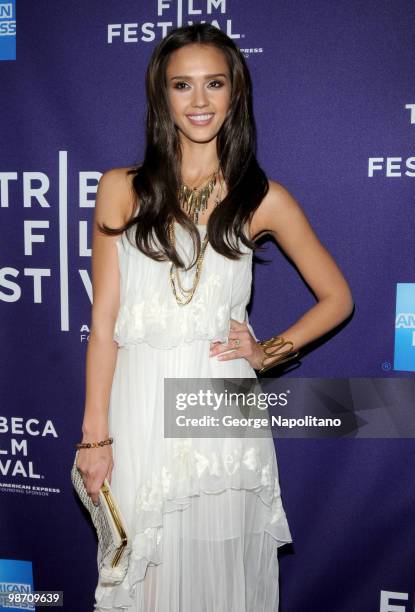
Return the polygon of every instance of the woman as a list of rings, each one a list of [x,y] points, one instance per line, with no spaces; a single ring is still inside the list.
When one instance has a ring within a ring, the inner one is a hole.
[[[92,258],[93,294],[92,323],[87,355],[87,381],[82,443],[113,439],[113,444],[79,450],[77,465],[94,504],[104,477],[108,477],[126,520],[133,544],[128,573],[121,586],[96,586],[96,610],[128,610],[144,612],[276,612],[279,601],[277,548],[292,540],[280,494],[273,438],[252,439],[168,438],[163,435],[164,378],[256,377],[255,370],[261,371],[297,354],[299,349],[343,321],[354,307],[347,281],[313,231],[296,201],[281,184],[267,179],[256,160],[250,77],[242,55],[229,37],[211,25],[196,24],[171,31],[154,50],[147,71],[147,145],[142,166],[105,171],[99,183],[95,209]],[[273,236],[296,265],[319,301],[293,325],[264,344],[257,340],[245,314],[251,291],[252,255],[256,240],[265,233]]]

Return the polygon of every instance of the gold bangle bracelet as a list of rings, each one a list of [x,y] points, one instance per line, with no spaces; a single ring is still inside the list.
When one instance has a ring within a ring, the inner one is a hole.
[[[104,440],[97,442],[79,443],[75,444],[77,449],[86,448],[91,448],[102,447],[106,445],[109,445],[113,443],[113,438],[111,437]]]
[[[285,339],[282,335],[278,335],[270,338],[270,339],[259,342],[263,349],[265,355],[262,361],[261,367],[259,370],[259,374],[281,363],[283,363],[295,358],[299,355],[299,350],[293,353],[292,350],[294,345],[292,341]],[[277,359],[265,366],[264,363],[267,357],[277,356]],[[291,345],[291,348],[281,353],[276,351],[286,345]]]

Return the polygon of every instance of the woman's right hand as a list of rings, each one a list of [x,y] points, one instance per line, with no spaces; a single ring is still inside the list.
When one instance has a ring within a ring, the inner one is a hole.
[[[94,504],[98,506],[99,500],[99,491],[106,477],[111,484],[111,474],[114,465],[111,444],[106,446],[91,448],[82,448],[78,450],[76,465],[80,472],[86,489]],[[90,440],[82,440],[82,442],[87,442]]]

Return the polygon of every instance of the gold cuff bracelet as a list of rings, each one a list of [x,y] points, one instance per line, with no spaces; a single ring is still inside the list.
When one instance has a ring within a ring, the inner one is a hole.
[[[299,355],[299,351],[292,353],[292,350],[294,345],[292,341],[286,340],[283,336],[277,335],[279,336],[274,336],[267,340],[261,341],[259,343],[262,347],[265,355],[262,361],[259,373],[261,373],[280,363],[282,363],[292,359]],[[288,344],[292,345],[291,348],[286,350],[279,354],[276,350]],[[267,365],[264,366],[265,360],[273,356],[277,356],[281,357],[273,361]]]

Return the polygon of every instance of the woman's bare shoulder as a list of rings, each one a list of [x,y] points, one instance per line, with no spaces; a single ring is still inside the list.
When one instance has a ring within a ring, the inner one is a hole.
[[[298,207],[297,201],[283,184],[277,181],[268,178],[268,190],[261,203],[253,215],[251,226],[251,235],[256,241],[261,235],[269,234],[274,227],[275,220],[280,215],[290,209]]]
[[[298,203],[288,189],[280,182],[268,178],[268,183],[269,189],[260,206],[262,214],[271,214],[284,211],[292,207],[298,206]]]
[[[133,182],[134,172],[130,172],[137,166],[128,166],[109,169],[104,172],[99,181],[98,186],[96,203],[99,204],[100,213],[107,218],[120,225],[125,223],[135,211],[137,204],[137,198],[133,186]]]

